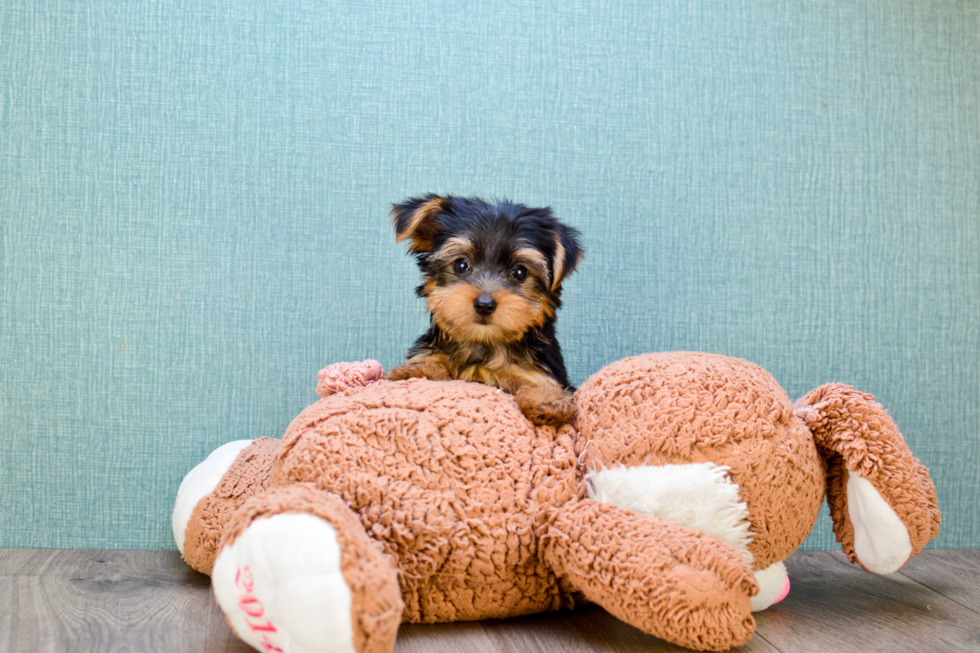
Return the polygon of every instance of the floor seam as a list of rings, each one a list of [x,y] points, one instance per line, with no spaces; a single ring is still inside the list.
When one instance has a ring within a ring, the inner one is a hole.
[[[768,644],[779,653],[785,653],[771,641],[764,636],[756,629],[755,635],[759,637]]]
[[[980,615],[980,610],[978,610],[974,607],[964,604],[955,598],[949,596],[940,591],[929,586],[924,583],[901,572],[896,572],[896,575],[899,575],[909,580],[914,583],[926,588],[940,596],[976,614]]]
[[[875,574],[885,579],[894,581],[889,577],[895,575],[899,576],[934,593],[939,596],[954,603],[967,610],[976,614],[980,614],[976,608],[960,603],[960,601],[950,597],[901,572],[895,572],[892,574]],[[836,562],[845,566],[856,566],[846,560],[842,561],[830,551],[824,551],[828,556]]]

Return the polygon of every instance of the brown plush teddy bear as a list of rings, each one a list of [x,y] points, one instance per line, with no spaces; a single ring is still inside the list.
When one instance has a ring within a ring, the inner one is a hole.
[[[496,618],[559,609],[587,599],[647,633],[698,650],[723,650],[747,641],[755,628],[751,611],[765,609],[789,590],[783,561],[809,534],[826,493],[837,537],[850,560],[875,573],[893,573],[937,534],[940,520],[933,484],[882,407],[871,396],[837,384],[823,386],[793,404],[768,373],[749,362],[710,354],[675,353],[637,356],[613,363],[591,377],[577,392],[578,418],[560,429],[529,424],[511,396],[487,386],[459,381],[385,381],[379,363],[338,364],[321,371],[318,400],[292,422],[281,441],[268,438],[225,444],[186,476],[177,496],[173,533],[187,563],[211,576],[216,597],[238,636],[262,651],[372,653],[392,650],[399,624]]]

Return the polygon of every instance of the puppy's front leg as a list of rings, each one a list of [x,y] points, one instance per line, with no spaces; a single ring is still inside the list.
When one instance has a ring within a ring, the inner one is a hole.
[[[559,383],[549,376],[544,374],[535,374],[529,377],[524,377],[523,382],[513,393],[516,401],[527,418],[534,424],[560,426],[574,419],[576,412],[576,406],[574,394],[565,390]]]
[[[448,362],[445,356],[432,352],[426,352],[413,357],[404,364],[388,371],[385,377],[390,380],[401,380],[413,378],[424,378],[437,381],[448,380],[452,378],[448,368]]]

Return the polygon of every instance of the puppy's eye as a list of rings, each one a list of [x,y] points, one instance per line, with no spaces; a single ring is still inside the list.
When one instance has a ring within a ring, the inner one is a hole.
[[[527,275],[527,270],[523,265],[518,265],[511,269],[511,274],[516,281],[522,282],[526,279]]]
[[[458,275],[466,273],[470,269],[470,265],[468,261],[464,258],[458,258],[453,263],[453,269],[454,273]]]

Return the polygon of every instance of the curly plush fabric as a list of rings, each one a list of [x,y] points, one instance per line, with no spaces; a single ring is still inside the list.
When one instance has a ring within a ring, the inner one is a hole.
[[[854,526],[849,518],[846,487],[848,473],[857,474],[871,482],[880,494],[889,497],[893,509],[908,531],[914,556],[938,533],[941,519],[937,505],[935,489],[924,467],[905,445],[903,437],[885,411],[872,395],[859,392],[844,384],[828,384],[810,392],[796,403],[796,412],[812,431],[815,442],[829,462],[828,479],[828,498],[835,534],[849,560],[867,569],[855,552]]]
[[[590,600],[602,605],[609,612],[647,632],[685,646],[702,650],[725,650],[748,640],[756,624],[750,612],[750,597],[759,591],[752,570],[735,550],[714,537],[676,524],[595,501],[575,501],[556,510],[544,540],[545,558],[556,572],[564,576]]]
[[[357,518],[341,500],[334,496],[318,491],[312,486],[298,484],[283,488],[276,488],[266,493],[248,499],[227,525],[221,547],[229,546],[256,520],[277,515],[293,513],[314,515],[328,522],[335,530],[341,552],[341,571],[351,593],[351,616],[353,628],[353,644],[357,653],[383,653],[392,650],[403,608],[395,569],[387,557],[371,544]]]
[[[338,363],[327,367],[318,372],[317,394],[322,398],[338,392],[364,387],[383,378],[384,372],[380,363],[374,359],[351,363]]]
[[[511,396],[489,386],[458,381],[384,380],[376,363],[332,365],[319,376],[321,399],[303,411],[289,426],[281,442],[259,441],[243,451],[213,494],[201,500],[186,534],[198,553],[184,556],[198,569],[210,569],[217,536],[226,532],[225,546],[266,516],[292,512],[320,517],[337,531],[351,593],[352,632],[356,650],[390,651],[398,622],[433,622],[498,618],[556,609],[589,599],[645,632],[699,650],[724,650],[744,643],[752,634],[751,598],[760,591],[755,571],[768,569],[795,551],[811,529],[826,490],[843,548],[856,560],[845,485],[849,473],[861,476],[860,497],[886,518],[885,544],[896,534],[912,544],[885,548],[882,569],[901,564],[937,533],[939,516],[929,472],[912,457],[891,420],[873,400],[844,386],[826,386],[803,398],[796,409],[772,377],[756,365],[719,355],[684,353],[642,355],[611,364],[587,380],[577,392],[578,420],[559,429],[531,426]],[[705,480],[703,494],[670,491],[673,483],[692,483]],[[874,520],[859,523],[875,545]],[[402,609],[392,595],[391,573],[396,575]],[[375,606],[370,592],[386,597]],[[724,523],[704,522],[722,514]]]
[[[539,556],[539,538],[546,527],[548,506],[566,502],[579,494],[572,429],[534,428],[523,415],[511,396],[485,384],[416,380],[372,384],[357,391],[331,394],[305,410],[289,425],[273,465],[272,484],[278,486],[307,482],[342,499],[359,515],[365,531],[398,561],[406,622],[433,622],[492,618],[550,610],[563,605],[554,574]]]
[[[222,535],[230,518],[247,499],[265,490],[268,486],[273,456],[281,441],[270,438],[259,438],[240,452],[236,459],[212,493],[202,498],[195,507],[187,527],[183,558],[190,566],[201,573],[210,574]]]
[[[711,462],[730,468],[730,474],[748,508],[752,540],[747,547],[754,557],[754,569],[763,569],[793,553],[811,531],[825,493],[825,469],[806,424],[794,414],[790,398],[765,370],[747,361],[709,354],[681,352],[635,356],[611,364],[588,379],[577,391],[579,437],[585,444],[583,463],[589,470],[612,466],[658,465]]]

